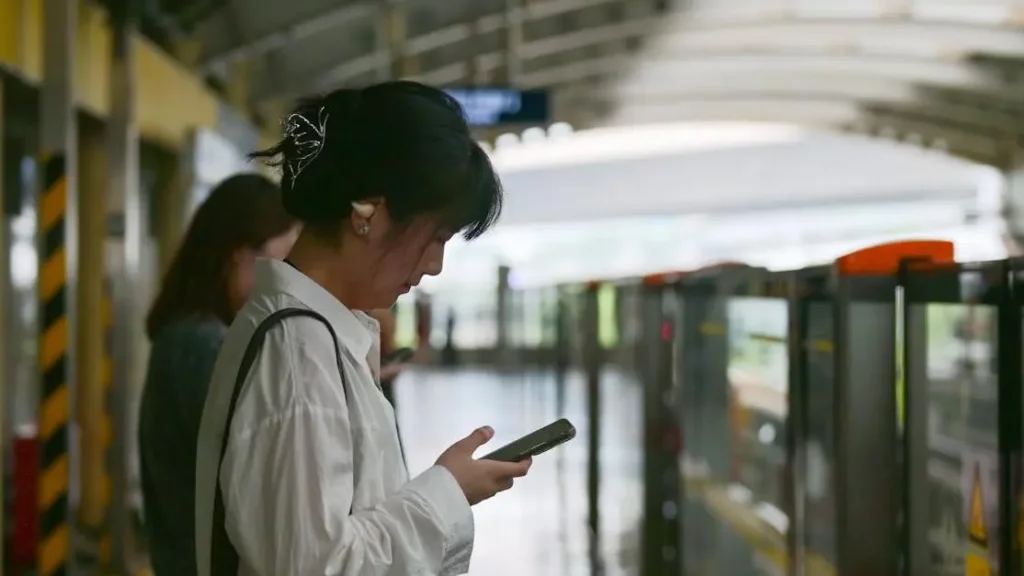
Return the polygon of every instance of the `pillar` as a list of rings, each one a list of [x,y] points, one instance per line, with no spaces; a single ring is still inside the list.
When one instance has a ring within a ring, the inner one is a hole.
[[[195,178],[194,172],[195,160],[195,139],[191,137],[186,139],[179,151],[175,164],[168,169],[169,176],[165,179],[154,200],[157,204],[155,227],[158,263],[157,278],[162,278],[167,271],[178,249],[186,227],[192,206],[193,187]]]
[[[999,217],[1003,220],[1004,235],[1003,242],[1009,256],[1016,257],[1024,253],[1024,204],[1024,162],[1020,162],[1024,157],[1017,156],[1016,161],[1017,167],[1011,168],[1004,173],[994,174],[982,180],[979,195],[983,208],[980,220],[985,221],[984,209],[994,202],[993,198],[997,199]]]
[[[489,71],[485,68],[483,54],[479,47],[482,45],[482,38],[485,34],[483,27],[485,20],[484,18],[477,18],[470,23],[471,33],[471,41],[472,46],[469,57],[466,64],[466,83],[471,86],[476,86],[481,87],[491,84]]]
[[[509,353],[509,320],[510,304],[509,300],[510,290],[509,280],[510,270],[509,266],[501,265],[497,271],[496,296],[496,344],[497,362],[500,368],[507,368],[510,362]]]
[[[84,537],[82,550],[77,556],[80,571],[91,575],[99,566],[99,541],[105,529],[108,502],[107,469],[107,450],[104,427],[107,416],[107,401],[104,383],[105,332],[103,306],[106,276],[105,249],[107,214],[107,157],[104,131],[99,124],[90,122],[82,125],[78,139],[79,179],[81,198],[79,220],[79,272],[76,307],[79,312],[76,333],[76,421],[80,431],[78,460],[81,496],[78,506],[78,526]]]
[[[389,80],[417,77],[420,73],[418,56],[406,54],[405,47],[407,32],[406,12],[401,0],[381,0],[377,31],[377,52],[380,57],[378,64],[378,80],[382,82]]]
[[[44,33],[44,77],[41,86],[41,187],[38,205],[39,265],[38,279],[39,331],[38,367],[41,390],[38,420],[38,439],[40,443],[38,569],[39,576],[63,576],[69,572],[70,507],[71,471],[70,415],[75,384],[70,369],[73,365],[74,304],[71,287],[75,286],[77,270],[77,238],[76,119],[73,104],[74,53],[78,3],[74,0],[45,0],[43,7]]]
[[[505,25],[505,79],[508,87],[518,87],[522,74],[521,48],[523,40],[523,0],[506,0]]]
[[[188,69],[193,69],[199,66],[202,55],[202,44],[200,39],[193,37],[181,38],[174,44],[173,49],[174,56]]]
[[[123,196],[124,230],[122,267],[114,291],[118,307],[114,312],[118,327],[114,350],[119,362],[109,394],[110,410],[113,426],[110,461],[112,502],[110,508],[110,521],[112,537],[112,572],[120,574],[130,574],[130,553],[132,549],[128,479],[128,438],[131,433],[129,382],[133,382],[139,372],[136,365],[139,361],[138,342],[143,342],[141,310],[136,287],[141,284],[140,262],[148,216],[140,191],[138,168],[139,143],[136,122],[136,93],[134,36],[138,5],[134,0],[115,0],[112,5],[111,103],[107,137],[109,189],[114,197]]]
[[[0,342],[7,342],[6,336],[8,301],[8,283],[10,262],[6,242],[7,213],[3,209],[6,205],[6,199],[4,187],[7,178],[4,174],[5,161],[4,144],[5,135],[4,120],[4,83],[0,78],[0,268],[3,272],[0,276]],[[10,371],[5,368],[0,370],[0,446],[6,446],[5,432],[7,425],[5,417],[7,410],[6,400],[9,394],[7,377]],[[0,535],[5,533],[5,518],[8,514],[2,514],[0,518]],[[0,502],[5,502],[4,482],[0,482]],[[4,575],[4,567],[0,561],[0,576]],[[0,352],[6,358],[10,357],[5,352]]]
[[[240,113],[247,114],[249,110],[248,99],[251,85],[250,81],[251,73],[251,66],[248,60],[240,60],[232,63],[230,66],[228,81],[226,88],[226,99],[229,105]]]

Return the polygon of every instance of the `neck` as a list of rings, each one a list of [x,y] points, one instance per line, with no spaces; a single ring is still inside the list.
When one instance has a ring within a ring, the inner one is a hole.
[[[302,232],[288,255],[288,261],[309,278],[321,286],[347,307],[354,310],[359,309],[357,291],[350,280],[361,277],[351,266],[351,258],[347,258],[344,249],[340,250],[335,247],[326,246],[322,240],[313,237],[307,232]]]

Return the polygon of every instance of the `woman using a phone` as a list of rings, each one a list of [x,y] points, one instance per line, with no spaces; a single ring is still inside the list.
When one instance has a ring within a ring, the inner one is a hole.
[[[277,146],[256,156],[281,162],[284,207],[305,225],[286,262],[258,261],[253,294],[229,328],[210,385],[197,446],[196,519],[197,558],[201,576],[342,576],[389,576],[466,574],[473,544],[473,505],[511,487],[514,479],[526,475],[530,461],[511,463],[474,459],[473,452],[494,435],[490,427],[481,427],[447,449],[430,469],[410,479],[403,463],[392,411],[377,386],[372,368],[380,359],[379,325],[363,311],[390,307],[425,276],[441,273],[445,243],[457,232],[472,240],[494,223],[501,207],[501,187],[488,158],[472,136],[459,104],[443,91],[412,82],[401,81],[338,91],[302,102],[285,121],[284,137]]]

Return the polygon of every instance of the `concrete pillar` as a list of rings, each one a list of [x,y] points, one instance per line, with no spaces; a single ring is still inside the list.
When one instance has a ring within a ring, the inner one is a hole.
[[[1001,215],[1004,221],[1005,231],[1004,244],[1010,257],[1024,255],[1024,164],[1000,173],[1000,181],[983,184],[983,189],[1002,189],[997,192],[1002,199]],[[983,190],[983,195],[988,196],[987,195]]]
[[[418,56],[407,54],[404,48],[407,36],[407,29],[406,12],[401,0],[381,0],[380,4],[377,31],[377,52],[380,57],[378,64],[378,81],[382,82],[393,79],[413,78],[419,76],[420,72]]]
[[[8,254],[9,248],[6,244],[8,220],[6,210],[0,210],[0,272],[0,335],[0,342],[7,342],[6,337],[8,303],[8,285],[10,260]],[[5,418],[8,408],[5,400],[9,397],[9,390],[10,382],[7,377],[12,372],[5,367],[0,370],[0,446],[6,446],[8,441],[5,434],[8,425]],[[5,162],[4,139],[5,134],[4,123],[4,83],[0,78],[0,200],[6,199],[4,188],[7,177],[4,173]],[[5,518],[8,514],[2,514],[0,518],[0,535],[5,533]],[[0,502],[5,502],[4,482],[0,482]],[[4,576],[4,567],[0,561],[0,576]],[[4,359],[9,358],[9,354],[3,354]]]
[[[179,39],[174,45],[173,50],[174,56],[188,68],[191,69],[198,67],[202,57],[202,43],[198,38],[191,37]]]
[[[39,376],[41,389],[38,422],[40,448],[39,489],[39,543],[37,572],[42,576],[61,576],[71,571],[70,548],[73,456],[71,439],[73,425],[70,418],[75,386],[71,368],[74,364],[72,336],[75,332],[74,288],[77,278],[77,132],[73,93],[78,1],[74,0],[45,0],[43,5],[44,35],[44,77],[41,86],[41,186],[38,204],[39,266],[38,278],[39,318]]]
[[[130,0],[117,0],[112,3],[111,108],[108,123],[108,167],[109,189],[114,197],[123,197],[124,230],[122,268],[115,287],[115,299],[118,305],[114,313],[118,323],[117,338],[114,344],[115,356],[119,361],[109,396],[113,426],[110,462],[112,499],[110,510],[112,541],[112,572],[120,574],[131,573],[131,553],[133,549],[130,514],[128,474],[129,469],[128,438],[133,434],[129,409],[131,399],[129,383],[134,382],[140,372],[136,365],[140,361],[138,347],[145,339],[142,329],[142,302],[139,302],[138,288],[141,284],[141,258],[148,222],[148,213],[140,189],[138,168],[139,160],[139,145],[136,121],[136,71],[134,41],[138,4]]]
[[[95,574],[100,564],[99,541],[105,529],[109,499],[107,442],[104,429],[108,417],[106,391],[104,386],[105,332],[103,305],[106,280],[105,250],[108,199],[106,142],[103,127],[91,122],[82,126],[78,137],[79,179],[81,197],[79,221],[79,255],[80,271],[77,288],[77,308],[79,312],[76,333],[76,421],[80,431],[78,469],[81,485],[81,497],[78,507],[78,527],[83,536],[83,545],[77,555],[80,571],[87,574]]]
[[[232,63],[230,67],[230,72],[226,89],[226,99],[229,105],[237,111],[241,113],[247,113],[249,109],[249,96],[251,85],[251,66],[248,60],[240,60]]]
[[[508,87],[518,87],[522,73],[521,48],[523,41],[524,0],[506,0],[505,24],[505,79]]]
[[[155,231],[157,244],[156,248],[158,261],[157,278],[162,278],[168,269],[181,241],[188,221],[191,208],[193,187],[195,178],[194,171],[195,161],[194,138],[188,138],[180,150],[174,166],[167,171],[171,174],[164,181],[161,190],[155,195],[156,211]]]
[[[510,328],[510,287],[509,282],[510,270],[508,266],[502,265],[497,269],[496,304],[496,348],[498,365],[503,368],[507,368],[510,363],[510,348],[509,344]]]

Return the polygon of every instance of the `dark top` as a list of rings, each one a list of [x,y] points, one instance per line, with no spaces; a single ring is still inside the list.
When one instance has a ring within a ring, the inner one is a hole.
[[[200,421],[213,368],[227,329],[221,321],[211,318],[191,318],[166,326],[157,334],[152,344],[139,417],[138,438],[145,522],[152,568],[156,576],[192,576],[197,574],[194,529],[196,449]]]

